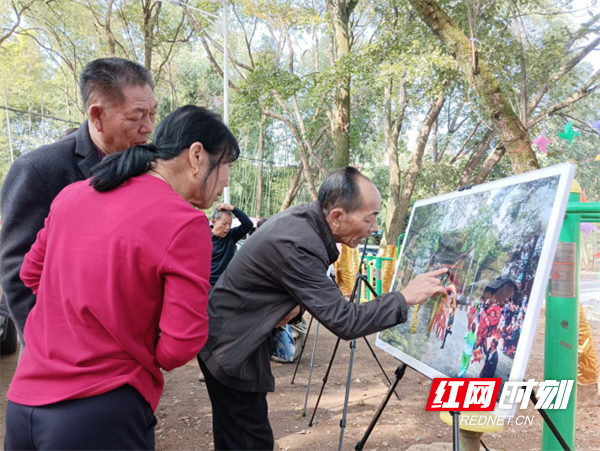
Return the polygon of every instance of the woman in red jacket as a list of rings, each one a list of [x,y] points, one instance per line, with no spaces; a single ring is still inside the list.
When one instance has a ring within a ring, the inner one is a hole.
[[[230,166],[239,154],[238,143],[218,116],[202,108],[187,105],[167,116],[157,129],[154,144],[136,146],[124,152],[107,156],[94,170],[92,179],[67,186],[55,199],[45,224],[21,267],[21,279],[37,295],[37,302],[27,320],[24,335],[27,344],[8,393],[5,450],[30,449],[46,450],[89,449],[154,449],[154,416],[164,385],[161,369],[169,371],[192,360],[206,342],[208,327],[206,312],[212,250],[209,223],[201,209],[210,208],[227,184]]]

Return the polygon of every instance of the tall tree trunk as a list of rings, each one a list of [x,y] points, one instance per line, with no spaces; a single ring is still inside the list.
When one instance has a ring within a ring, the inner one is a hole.
[[[161,6],[161,2],[154,3],[154,0],[145,0],[143,4],[143,15],[144,13],[143,21],[144,43],[144,64],[147,70],[151,70],[152,66],[152,55],[154,47],[154,40],[155,30]],[[153,14],[154,7],[157,11]]]
[[[283,202],[281,206],[280,211],[284,211],[290,206],[293,201],[298,190],[297,188],[301,183],[303,171],[303,166],[304,165],[300,164],[294,176],[290,182],[290,186],[287,192]]]
[[[411,160],[399,197],[386,233],[386,244],[395,244],[401,232],[403,224],[405,218],[421,167],[425,149],[433,123],[437,118],[443,106],[445,99],[444,93],[441,93],[431,106],[423,122]]]
[[[349,157],[350,137],[349,133],[350,123],[350,97],[351,79],[350,75],[347,71],[342,70],[343,75],[341,75],[338,81],[334,96],[334,104],[332,110],[332,133],[334,145],[333,168],[335,169],[349,165]],[[334,35],[336,63],[342,61],[350,55],[350,45],[351,47],[349,24],[349,19],[352,12],[359,0],[328,0],[327,4]]]
[[[259,218],[262,217],[262,207],[263,185],[263,170],[264,148],[265,124],[266,118],[264,114],[261,117],[261,121],[259,130],[257,160],[257,190],[256,213]]]
[[[484,182],[491,172],[495,165],[499,162],[502,157],[506,152],[506,149],[501,142],[488,157],[484,162],[479,173],[475,179],[473,184],[480,184]]]
[[[459,179],[458,186],[459,187],[467,184],[473,173],[482,160],[494,136],[494,130],[490,130],[488,129],[476,148],[467,162]]]
[[[382,247],[390,244],[395,245],[401,230],[401,223],[399,227],[394,227],[395,213],[398,206],[397,204],[400,197],[400,178],[401,178],[398,154],[398,138],[403,123],[407,101],[407,96],[405,84],[401,84],[395,113],[392,110],[393,80],[390,79],[384,90],[384,130],[386,149],[388,155],[389,169],[389,196],[388,209],[386,221],[386,231],[382,241]]]
[[[434,163],[439,163],[441,159],[441,157],[438,153],[438,128],[439,124],[437,119],[435,120],[432,126],[431,136],[432,152],[432,156]]]
[[[115,40],[113,34],[111,30],[111,19],[112,11],[114,0],[107,0],[107,10],[105,18],[104,29],[111,57],[112,56],[116,56],[116,49]]]
[[[515,113],[490,69],[484,61],[478,60],[477,55],[473,50],[469,41],[463,32],[441,8],[435,0],[409,0],[419,16],[444,44],[449,52],[455,59],[491,120],[509,154],[514,173],[521,173],[536,169],[539,165],[528,136],[528,132]]]

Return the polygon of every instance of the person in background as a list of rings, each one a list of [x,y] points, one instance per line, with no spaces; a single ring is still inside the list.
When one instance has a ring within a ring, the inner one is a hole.
[[[375,333],[406,321],[408,306],[424,302],[444,289],[438,276],[448,272],[445,268],[418,276],[400,292],[390,292],[364,304],[350,304],[327,274],[328,267],[339,257],[336,243],[343,243],[355,249],[364,238],[377,231],[377,216],[381,209],[381,197],[375,185],[355,168],[347,167],[331,173],[320,187],[317,201],[292,207],[272,217],[244,244],[211,291],[209,303],[209,338],[199,357],[212,406],[213,428],[215,450],[272,450],[275,443],[268,417],[267,393],[274,391],[275,383],[270,364],[273,347],[272,332],[275,327],[299,319],[304,307],[322,325],[341,338],[347,340]]]
[[[457,377],[461,378],[465,376],[468,369],[470,365],[474,350],[477,339],[476,330],[476,323],[472,321],[470,328],[463,337],[463,341],[464,345],[462,354],[460,370]]]
[[[498,353],[497,349],[498,345],[498,341],[496,338],[492,338],[491,343],[489,349],[483,348],[483,351],[486,355],[485,362],[483,367],[480,373],[480,378],[493,378],[497,367],[498,361]]]
[[[221,203],[217,205],[212,214],[212,243],[213,247],[210,279],[211,287],[214,286],[218,279],[234,257],[236,248],[236,243],[250,231],[254,226],[252,220],[240,209],[229,204]],[[233,219],[231,215],[235,215],[240,221],[240,226],[231,229]]]
[[[60,140],[76,132],[77,132],[78,128],[74,127],[66,129],[60,136],[59,139]]]
[[[261,218],[257,223],[256,225],[256,229],[258,229],[262,226],[267,222],[268,218]]]
[[[453,333],[452,328],[453,328],[454,320],[456,312],[456,307],[452,306],[451,305],[447,323],[445,329],[443,341],[440,349],[444,349],[447,337]]]
[[[198,353],[207,340],[208,328],[207,310],[211,252],[209,222],[202,210],[210,208],[228,182],[230,165],[240,155],[237,141],[218,116],[202,108],[187,105],[168,115],[159,126],[153,144],[141,144],[107,157],[93,170],[94,178],[69,185],[54,200],[44,227],[24,260],[20,277],[38,299],[28,318],[25,333],[27,343],[8,393],[5,450],[154,450],[154,416],[164,385],[162,370],[169,371],[185,364]]]
[[[13,163],[5,179],[0,196],[0,207],[3,224],[0,233],[0,281],[3,292],[0,314],[13,317],[23,343],[23,333],[28,315],[36,302],[36,297],[21,281],[19,273],[25,254],[29,251],[49,212],[51,203],[61,190],[70,184],[88,178],[92,167],[99,163],[104,156],[125,150],[133,146],[146,143],[154,127],[157,104],[153,92],[153,82],[151,74],[146,68],[134,62],[119,58],[103,58],[92,61],[85,66],[80,76],[81,95],[88,118],[75,133],[63,137],[55,143],[41,147],[22,156]]]
[[[210,282],[211,290],[220,276],[234,257],[236,249],[236,243],[248,233],[254,226],[252,220],[240,209],[226,203],[220,203],[214,209],[212,215],[212,253]],[[235,215],[240,221],[240,226],[231,229],[233,219],[231,215]],[[205,377],[201,369],[197,380],[204,383]]]

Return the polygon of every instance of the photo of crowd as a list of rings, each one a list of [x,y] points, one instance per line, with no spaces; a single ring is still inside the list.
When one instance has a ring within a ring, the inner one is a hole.
[[[427,374],[423,369],[429,367],[449,377],[498,377],[508,380],[521,337],[535,331],[523,329],[528,311],[532,289],[558,187],[558,177],[549,177],[432,203],[415,206],[402,254],[396,269],[392,289],[399,290],[417,275],[438,268],[448,268],[448,273],[442,277],[445,293],[409,310],[407,322],[380,333],[377,342],[380,347],[404,362],[408,356],[420,363],[414,368]]]

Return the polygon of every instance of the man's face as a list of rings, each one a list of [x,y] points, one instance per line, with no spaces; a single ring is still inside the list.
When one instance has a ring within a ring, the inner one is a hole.
[[[148,84],[144,86],[129,86],[122,88],[125,99],[123,103],[119,105],[112,103],[106,104],[102,118],[102,129],[103,151],[110,153],[122,151],[137,145],[146,143],[153,129],[156,117],[157,104],[152,90]]]
[[[213,231],[212,229],[214,235],[220,238],[225,238],[229,232],[232,224],[232,219],[231,215],[226,214],[222,214],[220,218],[215,220],[212,220],[213,224]]]
[[[344,244],[352,248],[356,248],[363,239],[378,231],[377,221],[377,217],[381,209],[381,197],[379,192],[375,186],[369,181],[361,177],[358,181],[359,188],[362,198],[362,206],[349,214],[342,210],[338,213],[335,213],[336,208],[330,213],[328,223],[329,223],[336,241]]]

